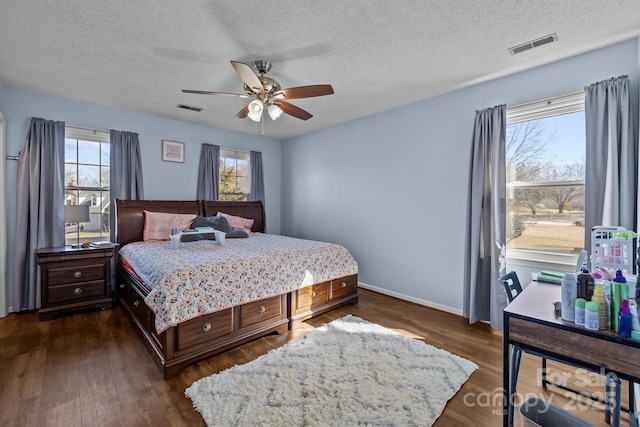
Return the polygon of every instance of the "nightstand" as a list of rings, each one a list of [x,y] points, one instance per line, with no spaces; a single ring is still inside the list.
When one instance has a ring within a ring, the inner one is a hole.
[[[73,248],[69,246],[50,248],[42,248],[36,250],[37,261],[40,266],[41,280],[41,308],[38,313],[40,321],[50,320],[57,314],[93,307],[104,309],[112,308],[113,302],[111,295],[111,261],[116,245],[115,243],[110,248]]]

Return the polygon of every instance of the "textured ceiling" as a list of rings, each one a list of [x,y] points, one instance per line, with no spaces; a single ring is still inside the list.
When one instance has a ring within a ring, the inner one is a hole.
[[[425,99],[443,93],[640,36],[640,0],[558,0],[522,1],[414,0],[410,1],[368,0],[227,1],[93,0],[0,1],[0,82],[7,86],[248,133],[261,132],[253,121],[233,117],[249,101],[239,98],[183,94],[181,88],[242,93],[242,84],[228,60],[247,62],[263,58],[274,62],[269,76],[278,80],[283,87],[330,83],[335,91],[335,95],[290,101],[315,116],[306,122],[285,115],[273,123],[267,116],[263,135],[283,139]],[[552,33],[558,34],[558,42],[511,56],[508,48]],[[176,109],[178,103],[204,108],[200,113]]]

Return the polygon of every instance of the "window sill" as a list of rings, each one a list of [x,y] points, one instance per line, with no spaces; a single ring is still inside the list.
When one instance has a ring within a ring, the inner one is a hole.
[[[572,254],[565,254],[542,252],[517,249],[507,249],[507,254],[506,258],[507,264],[513,264],[537,268],[544,270],[571,271],[575,270],[576,264],[578,259],[578,255]]]

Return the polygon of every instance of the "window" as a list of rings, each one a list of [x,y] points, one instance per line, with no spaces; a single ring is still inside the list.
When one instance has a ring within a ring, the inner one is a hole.
[[[558,258],[577,255],[584,247],[585,137],[584,93],[580,91],[562,96],[542,100],[507,108],[506,152],[507,202],[507,253],[509,258],[535,259],[545,262],[557,262]]]
[[[90,241],[109,240],[110,180],[110,137],[108,132],[83,129],[66,126],[65,131],[65,169],[64,174],[65,196],[64,205],[89,205],[90,221],[85,223],[73,224],[65,224],[65,241],[66,245]]]
[[[250,156],[248,152],[244,152],[225,149],[220,149],[219,184],[219,200],[225,200],[244,201],[248,200],[249,192],[249,172]]]

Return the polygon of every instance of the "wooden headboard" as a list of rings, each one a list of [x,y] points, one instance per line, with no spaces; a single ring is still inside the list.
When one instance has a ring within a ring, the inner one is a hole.
[[[121,247],[128,243],[143,240],[144,216],[144,210],[156,212],[191,214],[203,215],[202,203],[198,201],[155,200],[116,200],[116,240]]]
[[[219,211],[230,215],[239,216],[254,220],[254,223],[252,227],[252,232],[266,232],[266,224],[264,207],[261,201],[203,201],[205,216],[215,216]]]
[[[116,241],[121,247],[128,243],[143,240],[144,216],[144,210],[158,212],[192,214],[207,216],[213,216],[220,212],[245,218],[254,219],[253,232],[266,232],[265,212],[262,202],[228,201],[199,201],[195,200],[189,201],[167,200],[116,200]]]

